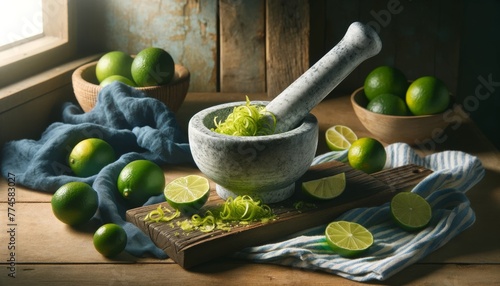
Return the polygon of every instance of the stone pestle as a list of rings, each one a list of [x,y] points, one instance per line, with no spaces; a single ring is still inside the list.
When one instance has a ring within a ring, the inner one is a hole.
[[[349,27],[342,40],[310,68],[290,85],[267,105],[267,110],[275,115],[277,120],[275,133],[279,133],[291,130],[297,126],[306,116],[317,105],[343,80],[361,63],[367,59],[379,53],[382,47],[381,41],[377,33],[370,27],[359,22],[354,22]]]

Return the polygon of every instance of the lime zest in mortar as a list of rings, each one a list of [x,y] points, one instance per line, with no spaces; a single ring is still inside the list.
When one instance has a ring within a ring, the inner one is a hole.
[[[246,104],[241,106],[234,107],[233,112],[229,114],[225,121],[217,121],[217,117],[214,117],[215,128],[212,128],[212,131],[226,135],[239,136],[261,136],[274,134],[276,125],[276,117],[270,112],[266,110],[265,106],[252,104],[246,95]]]

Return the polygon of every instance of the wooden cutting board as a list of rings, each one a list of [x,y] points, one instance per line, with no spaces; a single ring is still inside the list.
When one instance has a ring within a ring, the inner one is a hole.
[[[131,209],[126,212],[126,219],[137,226],[151,237],[152,241],[177,263],[185,269],[231,253],[250,246],[265,244],[306,229],[331,222],[339,215],[353,208],[377,206],[389,201],[398,192],[409,190],[433,171],[414,165],[408,165],[383,171],[369,175],[363,172],[356,170],[345,164],[335,161],[312,166],[296,185],[298,191],[301,182],[345,172],[347,183],[346,188],[340,196],[330,201],[315,201],[302,208],[296,208],[296,203],[301,201],[308,202],[298,192],[291,198],[282,202],[269,205],[279,219],[264,224],[257,222],[244,226],[233,227],[230,232],[218,230],[208,233],[204,233],[199,231],[185,232],[176,225],[176,221],[182,221],[190,217],[182,216],[170,222],[151,223],[143,221],[144,217],[151,211],[156,209],[160,204],[152,205]],[[209,200],[200,212],[201,215],[208,209],[223,202],[212,188]],[[161,206],[170,208],[169,204],[165,202]]]

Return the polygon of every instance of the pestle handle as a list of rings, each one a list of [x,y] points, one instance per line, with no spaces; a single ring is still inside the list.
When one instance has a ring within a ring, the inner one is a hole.
[[[354,22],[349,27],[342,40],[309,69],[290,85],[267,105],[266,109],[275,115],[277,120],[275,133],[285,132],[296,127],[314,107],[318,104],[344,79],[363,61],[379,53],[381,49],[382,45],[381,41],[377,33],[370,27],[358,22]]]

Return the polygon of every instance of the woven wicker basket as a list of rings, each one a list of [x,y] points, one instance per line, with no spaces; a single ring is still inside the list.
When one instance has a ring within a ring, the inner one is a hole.
[[[169,84],[159,86],[137,87],[138,90],[142,90],[150,97],[155,98],[163,102],[171,111],[176,112],[182,104],[185,98],[189,88],[190,76],[190,72],[183,66],[176,64],[174,77]],[[76,69],[72,75],[72,80],[73,88],[77,101],[85,112],[89,112],[95,105],[97,100],[97,96],[102,87],[98,85],[98,81],[95,74],[95,70],[97,61],[82,66]]]

